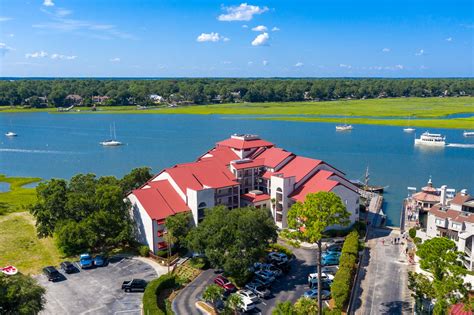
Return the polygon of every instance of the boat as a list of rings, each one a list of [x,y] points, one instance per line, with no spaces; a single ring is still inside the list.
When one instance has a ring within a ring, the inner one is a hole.
[[[111,139],[106,140],[99,143],[103,146],[108,146],[106,147],[113,146],[119,146],[123,144],[122,142],[116,140],[115,124],[113,124],[113,128],[111,125],[110,129],[110,133]]]
[[[444,147],[446,144],[445,140],[445,136],[443,136],[440,134],[432,134],[427,131],[420,136],[420,138],[415,138],[415,145],[423,145],[440,147],[440,146]]]
[[[5,132],[5,136],[10,137],[16,137],[17,135],[17,134],[11,131],[10,131],[6,133]]]
[[[464,137],[474,137],[474,131],[464,131],[463,134]]]
[[[351,180],[350,182],[360,189],[369,192],[373,193],[382,194],[384,193],[384,189],[388,189],[388,186],[369,185],[369,180],[370,176],[369,171],[369,167],[367,167],[365,175],[364,182],[362,182],[359,180]]]
[[[415,131],[416,129],[415,128],[407,127],[408,128],[404,128],[403,131],[409,133],[411,133]]]
[[[352,125],[345,124],[343,125],[337,125],[336,128],[337,131],[350,131],[354,128],[353,127]]]

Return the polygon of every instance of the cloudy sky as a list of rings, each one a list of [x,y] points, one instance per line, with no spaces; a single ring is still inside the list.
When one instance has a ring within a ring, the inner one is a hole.
[[[129,77],[399,77],[473,77],[474,4],[473,0],[381,0],[375,1],[355,0],[285,0],[234,2],[203,0],[27,0],[0,0],[0,76]]]

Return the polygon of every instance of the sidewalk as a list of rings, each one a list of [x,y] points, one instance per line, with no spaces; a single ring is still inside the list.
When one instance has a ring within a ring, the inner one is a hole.
[[[154,268],[155,272],[157,273],[157,277],[158,277],[167,273],[168,272],[168,268],[159,264],[155,261],[153,259],[144,257],[137,256],[132,258],[143,262],[148,264],[149,265]]]

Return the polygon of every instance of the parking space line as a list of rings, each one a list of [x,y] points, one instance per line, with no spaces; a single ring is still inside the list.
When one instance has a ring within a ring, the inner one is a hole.
[[[141,312],[141,309],[136,309],[132,310],[127,310],[117,311],[113,314],[127,313],[134,312]]]

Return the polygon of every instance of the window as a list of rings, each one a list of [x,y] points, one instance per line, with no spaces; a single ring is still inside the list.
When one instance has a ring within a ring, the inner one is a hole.
[[[205,202],[201,202],[198,206],[197,213],[198,211],[198,220],[199,222],[202,221],[202,220],[204,216],[204,211],[207,206]]]
[[[460,223],[452,222],[452,228],[455,229],[460,229],[462,228],[462,224]]]
[[[436,225],[440,225],[444,226],[445,224],[445,220],[443,219],[438,219],[438,217],[435,221]]]

